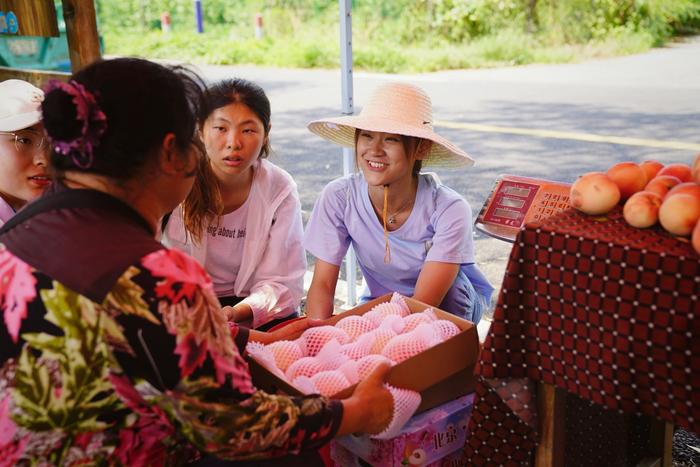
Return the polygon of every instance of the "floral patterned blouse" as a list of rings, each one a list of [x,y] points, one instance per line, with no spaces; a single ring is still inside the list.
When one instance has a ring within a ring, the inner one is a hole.
[[[206,453],[218,458],[237,460],[264,459],[318,448],[336,434],[342,415],[342,404],[320,397],[295,398],[268,394],[254,389],[242,351],[247,340],[247,330],[227,324],[212,288],[212,282],[198,263],[179,251],[164,249],[154,238],[147,224],[134,210],[114,198],[92,190],[63,190],[46,196],[20,213],[0,231],[0,304],[3,316],[0,334],[0,465],[166,465],[183,464]]]

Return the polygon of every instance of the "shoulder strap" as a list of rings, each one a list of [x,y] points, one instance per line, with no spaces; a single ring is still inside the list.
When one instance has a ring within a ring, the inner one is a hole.
[[[68,189],[49,194],[29,204],[8,220],[0,230],[0,235],[4,234],[37,215],[46,212],[59,209],[86,208],[99,208],[108,209],[114,211],[120,211],[136,219],[150,232],[151,228],[143,218],[132,208],[121,201],[107,194],[96,190],[84,189]]]
[[[160,228],[161,233],[164,233],[167,226],[170,218],[174,211],[170,211],[164,215],[161,221],[161,225]]]

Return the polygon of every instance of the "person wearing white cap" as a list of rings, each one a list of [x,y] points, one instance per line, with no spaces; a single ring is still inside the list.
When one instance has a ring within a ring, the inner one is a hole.
[[[313,279],[307,296],[306,314],[316,319],[332,315],[335,289],[343,257],[352,243],[366,286],[361,301],[366,301],[390,292],[398,292],[477,323],[489,304],[493,288],[475,264],[471,208],[461,196],[429,174],[419,173],[423,166],[457,167],[473,165],[474,160],[466,153],[432,130],[432,101],[422,89],[409,84],[390,83],[377,88],[359,115],[317,120],[307,125],[310,131],[332,142],[355,149],[356,159],[360,172],[334,180],[325,187],[315,205],[304,234],[304,247],[316,257]]]
[[[28,202],[38,197],[51,182],[48,174],[48,146],[45,141],[41,117],[40,105],[44,97],[43,91],[25,81],[13,79],[0,82],[0,227]]]

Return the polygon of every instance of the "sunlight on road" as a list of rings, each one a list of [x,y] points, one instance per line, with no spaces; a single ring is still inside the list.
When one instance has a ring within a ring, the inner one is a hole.
[[[525,128],[499,126],[445,121],[436,121],[434,126],[457,129],[463,129],[480,132],[514,134],[546,138],[574,140],[601,143],[607,143],[634,146],[695,151],[700,151],[700,144],[677,141],[670,141],[602,135],[583,133]]]

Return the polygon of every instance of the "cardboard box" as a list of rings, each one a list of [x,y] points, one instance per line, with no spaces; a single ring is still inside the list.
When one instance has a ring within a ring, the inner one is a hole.
[[[470,394],[424,412],[410,419],[397,437],[387,440],[372,439],[366,435],[357,436],[351,435],[340,437],[332,442],[339,444],[358,457],[375,467],[397,467],[410,465],[429,466],[441,466],[444,459],[463,448],[467,437],[467,429],[473,405],[474,394]]]
[[[330,459],[333,467],[374,467],[333,440],[330,445]],[[462,448],[442,458],[427,465],[422,465],[418,464],[414,466],[408,463],[400,466],[402,467],[462,467],[470,465],[469,460],[465,455],[465,452]]]
[[[442,459],[436,462],[432,465],[425,467],[462,467],[470,465],[470,460],[466,456],[465,450],[461,447],[456,451]]]
[[[421,393],[422,401],[416,413],[418,413],[473,392],[475,387],[473,369],[477,361],[479,350],[479,344],[476,326],[470,322],[433,307],[438,318],[451,321],[461,329],[460,333],[441,343],[392,367],[387,378],[388,383],[397,387],[410,389]],[[259,388],[269,392],[280,391],[290,395],[301,395],[301,392],[290,384],[274,375],[254,359],[248,358],[253,383]],[[343,313],[335,315],[328,320],[329,324],[334,324],[345,317],[352,315],[362,315],[378,304],[390,301],[392,294],[387,294]],[[430,306],[410,298],[404,298],[412,314],[422,312]],[[350,396],[354,389],[353,385],[333,395],[332,398],[342,399]]]

